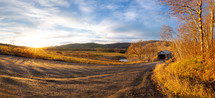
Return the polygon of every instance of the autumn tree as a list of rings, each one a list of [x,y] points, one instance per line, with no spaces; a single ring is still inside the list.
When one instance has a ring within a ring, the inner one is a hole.
[[[132,43],[129,47],[127,51],[127,55],[128,59],[137,58],[139,60],[141,60],[143,58],[144,54],[144,48],[143,50],[144,43],[141,41],[137,41],[139,42]]]
[[[155,61],[153,60],[155,56],[156,58],[157,56],[158,50],[156,45],[155,45],[151,43],[147,44],[144,46],[144,52],[145,56],[144,54],[146,60],[149,62],[151,61]]]
[[[126,54],[128,59],[134,59],[148,61],[153,61],[153,58],[157,56],[158,51],[157,44],[155,44],[157,45],[153,44],[157,42],[147,41],[137,41],[139,42],[132,43],[129,47]]]
[[[181,50],[179,48],[177,43],[176,42],[176,41],[173,36],[174,34],[174,32],[171,26],[167,25],[163,25],[161,28],[161,31],[159,33],[162,39],[170,44],[174,49],[175,50],[177,51],[175,52],[181,59]]]
[[[215,1],[213,0],[160,0],[162,4],[167,5],[170,10],[169,9],[169,14],[175,16],[180,20],[179,23],[180,24],[178,30],[176,42],[177,42],[180,51],[183,51],[183,53],[187,52],[188,54],[191,53],[194,55],[200,53],[204,58],[204,54],[208,53],[211,54],[215,54],[212,52],[208,50],[213,50],[214,46],[213,47],[214,41],[214,3]],[[193,45],[193,47],[189,47],[192,45]],[[182,54],[185,55],[187,54]]]

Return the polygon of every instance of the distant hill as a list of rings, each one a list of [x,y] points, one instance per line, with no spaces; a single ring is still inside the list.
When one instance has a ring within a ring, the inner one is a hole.
[[[106,44],[89,43],[84,43],[82,44],[78,43],[76,44],[69,44],[58,46],[48,47],[51,49],[87,49],[102,48],[113,48],[111,49],[115,48],[122,49],[127,49],[130,45],[132,43],[120,43]],[[145,41],[145,44],[160,42],[163,42],[161,41],[152,40],[150,41]]]
[[[12,47],[10,46],[14,47],[25,48],[30,48],[27,46],[18,46],[10,44],[0,43],[0,46],[8,46]]]
[[[9,44],[0,43],[0,46],[9,46]]]
[[[101,48],[128,48],[129,47],[131,43],[120,43],[108,44],[104,44],[90,43],[85,43],[81,44],[77,43],[79,44],[70,44],[58,46],[50,47],[49,48],[64,49],[86,49]]]
[[[132,43],[120,43],[106,44],[90,43],[76,43],[72,44],[69,44],[57,46],[46,47],[49,49],[89,49],[102,48],[115,49],[113,48],[123,49],[127,49],[130,45]],[[157,46],[163,46],[165,42],[157,40],[151,40],[149,41],[144,41],[145,45],[148,44],[155,44]],[[28,46],[18,46],[7,44],[0,43],[0,46],[8,46],[21,47],[25,48]]]

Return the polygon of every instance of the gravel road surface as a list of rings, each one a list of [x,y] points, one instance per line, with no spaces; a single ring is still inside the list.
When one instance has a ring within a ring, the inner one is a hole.
[[[152,98],[157,98],[164,97],[156,90],[151,78],[152,70],[153,70],[157,62],[143,64],[123,65],[106,65],[84,64],[70,63],[64,62],[44,60],[35,59],[19,57],[12,56],[0,55],[0,94],[1,98],[4,97],[58,97],[81,98],[117,98]]]

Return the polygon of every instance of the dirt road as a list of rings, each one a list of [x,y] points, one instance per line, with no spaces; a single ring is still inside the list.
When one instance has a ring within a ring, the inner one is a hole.
[[[152,63],[131,65],[106,65],[84,64],[78,64],[62,62],[55,61],[41,60],[10,56],[0,55],[0,96],[3,97],[68,97],[72,98],[76,97],[80,98],[87,97],[99,98],[103,97],[116,98],[123,98],[130,97],[128,98],[141,97],[150,97],[159,98],[163,96],[155,90],[155,87],[150,79],[151,74],[154,67],[156,63]]]

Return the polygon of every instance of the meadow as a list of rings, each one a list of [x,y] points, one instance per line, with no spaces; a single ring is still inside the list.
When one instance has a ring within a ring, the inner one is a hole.
[[[22,47],[12,46],[8,45],[10,46],[1,45],[0,48],[0,54],[10,55],[17,56],[25,57],[42,59],[49,60],[61,61],[77,63],[96,64],[128,64],[139,63],[137,62],[125,62],[119,61],[119,59],[124,58],[126,58],[124,53],[114,52],[108,52],[96,51],[92,51],[68,50],[56,49],[38,48]]]
[[[119,59],[126,58],[124,53],[108,52],[92,51],[80,51],[64,50],[55,50],[53,51],[54,50],[48,52],[55,52],[62,55],[66,56],[75,57],[86,58],[98,60],[107,61],[119,61]]]
[[[195,57],[178,61],[176,62],[167,62],[156,66],[155,70],[154,68],[153,80],[157,83],[160,90],[161,91],[165,94],[169,96],[182,97],[191,98],[195,97],[204,98],[214,98],[215,96],[215,72],[215,68],[214,63],[215,65],[215,60],[213,59],[208,58],[204,60],[203,60],[201,56],[197,57]]]

